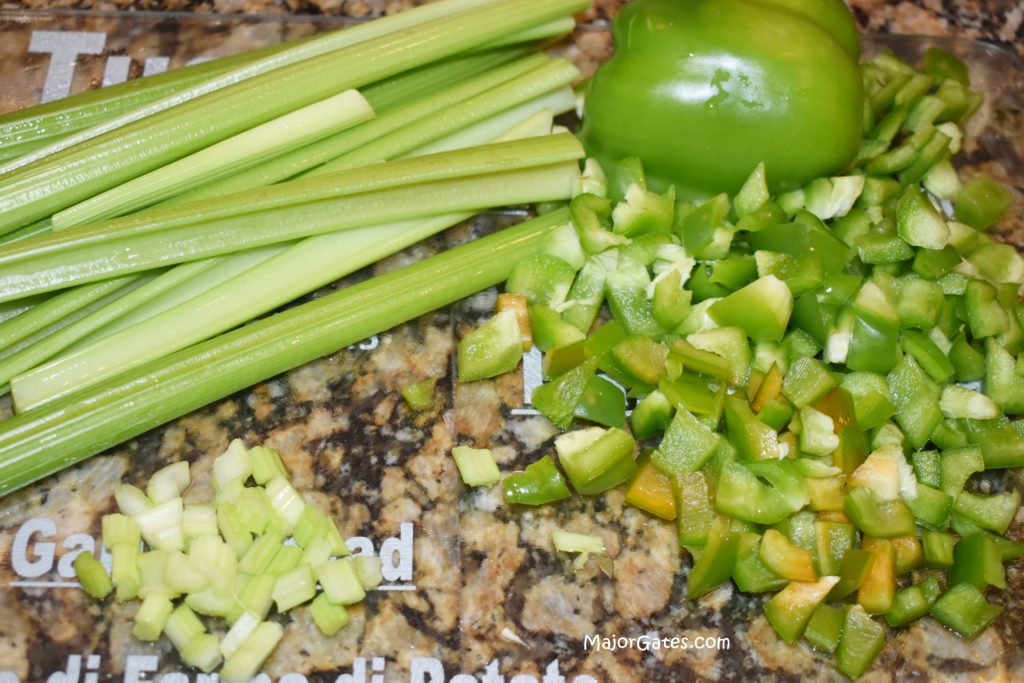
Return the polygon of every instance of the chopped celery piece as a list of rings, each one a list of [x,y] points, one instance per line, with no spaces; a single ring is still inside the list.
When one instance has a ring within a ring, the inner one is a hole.
[[[181,496],[190,483],[189,462],[181,461],[163,468],[152,475],[147,485],[147,495],[152,502],[157,505]]]
[[[210,672],[222,663],[222,658],[217,637],[212,634],[201,634],[178,650],[183,662],[204,672]]]
[[[238,569],[238,561],[232,548],[217,536],[213,535],[196,537],[190,543],[188,556],[192,568],[206,577],[214,588],[220,591],[228,590],[233,586]]]
[[[120,484],[115,490],[115,499],[121,512],[126,515],[132,516],[145,511],[153,507],[153,503],[144,492],[136,487],[129,484]]]
[[[186,594],[200,592],[207,589],[211,584],[205,574],[194,568],[185,554],[179,551],[169,551],[167,558],[167,564],[165,574],[165,580],[169,589],[175,593]]]
[[[144,598],[135,616],[135,621],[131,632],[133,637],[143,641],[156,641],[160,637],[166,623],[174,609],[173,605],[166,595],[160,592],[152,592]]]
[[[350,561],[354,563],[357,575],[364,588],[368,590],[375,588],[381,584],[383,580],[381,561],[379,557],[363,555],[350,558]]]
[[[110,548],[112,557],[111,572],[111,580],[116,590],[115,595],[119,601],[131,600],[137,596],[141,587],[141,576],[139,570],[138,560],[140,553],[138,540],[134,543],[119,543]]]
[[[215,535],[219,533],[215,506],[211,504],[186,504],[183,511],[182,524],[182,531],[186,540],[205,535]]]
[[[278,474],[266,484],[266,491],[272,507],[283,520],[292,527],[298,522],[306,506],[302,498],[290,483],[285,476]]]
[[[500,472],[490,450],[473,448],[466,446],[457,446],[452,449],[452,454],[463,482],[470,487],[487,486],[497,483],[500,478]]]
[[[234,654],[248,637],[254,632],[258,625],[262,622],[262,618],[256,614],[246,611],[236,620],[230,629],[220,642],[219,648],[222,655],[228,659]]]
[[[279,612],[285,612],[298,605],[309,601],[316,595],[316,581],[310,568],[305,565],[299,565],[290,571],[278,577],[273,590],[273,598]]]
[[[571,553],[602,553],[606,552],[604,540],[597,536],[566,531],[559,529],[551,531],[551,537],[553,546],[559,551]]]
[[[252,464],[245,444],[239,439],[233,439],[224,453],[223,453],[214,460],[212,474],[212,480],[217,491],[223,489],[231,482],[237,480],[244,484],[246,479],[252,474]]]
[[[183,512],[183,500],[179,497],[167,501],[135,515],[134,518],[140,529],[143,538],[150,547],[159,550],[184,550],[184,539],[182,530]]]
[[[252,469],[252,476],[257,484],[264,485],[277,475],[288,477],[288,473],[277,451],[265,446],[258,446],[248,450]]]
[[[231,657],[227,659],[220,673],[220,679],[226,683],[247,683],[257,672],[264,661],[268,658],[283,636],[283,628],[277,623],[264,621],[259,624],[249,636],[242,643]]]
[[[163,632],[179,652],[192,640],[206,632],[206,628],[195,613],[186,604],[180,604],[174,609],[165,622]]]
[[[348,613],[343,606],[332,603],[326,593],[320,593],[312,602],[310,606],[310,613],[318,629],[325,635],[329,637],[335,635],[348,624],[350,619]]]
[[[72,564],[77,578],[83,589],[87,593],[93,597],[99,599],[106,597],[112,591],[112,584],[104,566],[95,557],[91,552],[86,551],[78,554]]]
[[[343,605],[350,605],[361,601],[365,596],[365,589],[360,579],[353,561],[349,559],[335,559],[324,563],[313,569],[321,587],[332,603]]]
[[[114,513],[103,516],[101,523],[103,544],[110,549],[119,544],[126,544],[138,546],[141,540],[141,532],[136,522],[129,516],[118,513]]]
[[[418,411],[422,411],[430,409],[434,404],[434,395],[437,378],[430,378],[428,379],[411,383],[403,387],[401,391],[403,397],[406,401],[411,409]]]

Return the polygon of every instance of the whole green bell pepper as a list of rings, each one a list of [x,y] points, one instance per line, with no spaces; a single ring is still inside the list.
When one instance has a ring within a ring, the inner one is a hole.
[[[817,177],[834,174],[854,158],[861,138],[864,100],[856,25],[842,0],[632,0],[620,12],[613,29],[617,53],[596,72],[586,94],[581,135],[588,152],[608,167],[626,156],[639,156],[653,188],[675,184],[681,198],[736,192],[759,163],[764,161],[769,188],[774,192],[794,189]]]

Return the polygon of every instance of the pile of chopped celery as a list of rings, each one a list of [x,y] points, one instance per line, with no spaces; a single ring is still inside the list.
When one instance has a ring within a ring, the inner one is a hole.
[[[352,332],[300,325],[303,316],[268,319],[273,335],[231,334],[242,325],[487,209],[568,201],[578,184],[582,146],[553,119],[575,107],[577,70],[569,61],[544,54],[545,41],[569,32],[587,0],[441,0],[393,16],[211,65],[0,117],[0,394],[10,393],[16,417],[0,422],[0,495],[260,380],[337,349],[326,345],[364,329],[371,334],[455,300],[508,276],[483,248],[465,250],[472,279],[454,283],[434,281],[412,298],[363,306],[355,317],[336,307],[330,312]],[[182,371],[181,363],[192,364],[191,379],[155,386],[144,377]],[[550,227],[543,222],[502,244],[515,252]],[[75,424],[78,407],[90,405],[93,413],[86,437]],[[48,434],[48,450],[38,450],[40,429]],[[113,408],[114,395],[132,410]],[[404,276],[392,285],[414,287]],[[15,139],[20,153],[5,154]]]
[[[1005,536],[1020,507],[1021,495],[1001,469],[1024,466],[1024,388],[1024,310],[1019,299],[1024,262],[1017,250],[985,235],[1010,206],[1011,194],[983,173],[962,182],[950,161],[962,142],[962,125],[981,102],[968,87],[966,67],[951,55],[932,50],[917,69],[886,53],[864,65],[867,135],[849,172],[773,198],[766,187],[771,168],[758,167],[735,198],[721,195],[696,204],[677,202],[672,188],[648,188],[641,165],[628,158],[606,171],[588,161],[581,192],[570,202],[571,224],[551,233],[541,253],[516,264],[492,317],[458,343],[459,380],[473,381],[513,370],[531,346],[543,352],[544,383],[532,391],[532,405],[565,432],[555,439],[551,455],[503,478],[504,499],[510,504],[539,505],[626,485],[628,503],[677,525],[679,543],[693,559],[686,578],[688,597],[698,598],[731,580],[743,592],[769,594],[763,611],[781,638],[835,654],[838,669],[854,679],[870,669],[889,632],[928,614],[967,639],[979,635],[1001,612],[985,592],[1006,587],[1004,563],[1024,555],[1024,545]]]
[[[378,557],[351,555],[333,519],[305,501],[289,482],[288,473],[277,452],[263,445],[250,449],[237,439],[213,463],[211,478],[215,492],[213,501],[184,503],[183,496],[191,483],[189,464],[183,460],[155,472],[144,491],[124,483],[114,492],[120,511],[102,517],[102,539],[112,558],[110,572],[89,552],[78,555],[73,565],[84,591],[100,600],[112,593],[117,601],[140,600],[131,634],[141,641],[155,641],[165,634],[185,663],[207,673],[219,668],[219,678],[227,683],[246,683],[257,673],[283,636],[283,627],[270,611],[282,616],[305,604],[317,628],[328,637],[337,634],[350,620],[345,607],[358,603],[382,580]],[[220,619],[230,627],[222,637],[218,637]]]

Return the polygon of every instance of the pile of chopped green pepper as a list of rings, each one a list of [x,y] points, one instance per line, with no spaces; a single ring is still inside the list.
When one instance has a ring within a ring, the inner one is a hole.
[[[764,604],[765,616],[782,638],[835,654],[837,669],[854,679],[868,670],[883,647],[887,633],[927,614],[968,639],[980,634],[1001,612],[985,593],[1006,587],[1004,563],[1024,555],[1024,544],[1006,538],[1022,497],[1010,484],[979,486],[978,474],[1024,465],[1024,385],[1024,309],[1018,295],[1024,279],[1024,258],[985,234],[1009,207],[1010,193],[983,174],[962,183],[950,160],[959,148],[962,124],[980,105],[957,58],[933,50],[917,69],[887,53],[862,66],[865,134],[852,167],[843,176],[815,178],[784,194],[771,194],[771,165],[756,164],[737,193],[694,202],[677,201],[676,187],[652,189],[637,158],[620,160],[605,173],[590,159],[567,226],[553,235],[544,254],[519,264],[505,288],[519,314],[504,311],[462,340],[459,375],[467,382],[508,370],[531,342],[544,352],[545,383],[533,392],[533,406],[566,432],[554,440],[554,453],[503,479],[504,500],[514,505],[540,505],[625,485],[627,503],[676,524],[680,546],[694,559],[686,580],[691,599],[732,580],[744,592],[773,594]]]

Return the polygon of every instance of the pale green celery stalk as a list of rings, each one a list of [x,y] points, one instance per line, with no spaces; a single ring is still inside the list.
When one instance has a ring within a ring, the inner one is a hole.
[[[296,110],[209,146],[54,214],[52,218],[54,230],[62,230],[114,217],[140,209],[192,188],[216,181],[238,170],[253,166],[289,149],[308,144],[371,119],[374,113],[369,104],[357,90],[348,90]]]
[[[238,172],[220,181],[167,201],[164,206],[232,193],[273,184],[293,177],[309,169],[402,129],[411,123],[430,115],[459,105],[469,98],[518,76],[532,71],[551,60],[537,53],[494,68],[393,108],[380,114],[371,121],[308,146],[282,155],[256,167]],[[372,105],[375,101],[370,93],[366,95]]]
[[[292,48],[295,44],[311,39],[305,36],[298,40],[205,61],[83,92],[50,102],[29,107],[0,116],[0,154],[5,158],[10,158],[6,152],[19,141],[24,153],[43,146],[55,139],[109,119],[147,103],[280,51]]]
[[[577,68],[566,60],[555,59],[534,70],[471,97],[456,107],[448,107],[433,114],[413,121],[391,134],[359,147],[299,176],[300,178],[318,176],[403,155],[430,142],[463,130],[476,123],[542,95],[566,86],[579,75]]]
[[[570,16],[554,20],[506,37],[500,38],[491,44],[500,46],[525,42],[546,40],[567,35],[575,29],[576,23],[574,18]]]
[[[0,303],[0,323],[3,323],[37,306],[47,300],[51,295],[44,294]]]
[[[487,4],[495,0],[443,0],[349,28],[326,33],[286,45],[284,49],[264,48],[267,53],[250,62],[239,56],[239,64],[228,70],[211,78],[204,78],[195,84],[101,122],[0,166],[0,174],[17,169],[145,118],[216,91],[280,68],[387,35],[408,30],[418,25]]]
[[[91,283],[52,296],[22,314],[0,323],[0,351],[6,349],[38,332],[45,330],[68,316],[122,288],[138,276],[125,277]],[[13,297],[16,302],[21,297]]]
[[[515,45],[461,54],[416,68],[367,86],[360,90],[378,116],[393,109],[481,75],[485,75],[503,65],[529,57],[542,54],[528,46]]]
[[[12,379],[39,366],[90,334],[117,320],[128,312],[143,306],[159,295],[176,288],[195,276],[189,263],[154,276],[147,274],[119,290],[116,298],[105,305],[13,354],[0,360],[0,386],[12,383]],[[232,270],[238,272],[255,266],[272,258],[287,247],[273,245],[233,256]],[[178,320],[179,325],[187,326],[202,311],[186,311]],[[215,274],[220,278],[228,279],[231,272]],[[172,327],[166,331],[173,338],[176,329]],[[110,362],[116,362],[117,356],[112,356]]]
[[[14,230],[125,181],[265,121],[348,88],[358,88],[403,71],[480,46],[498,38],[567,15],[587,5],[586,0],[508,0],[422,23],[406,30],[376,38],[261,74],[218,90],[215,95],[194,99],[23,167],[0,178],[0,234]]]
[[[409,151],[401,158],[410,158],[440,153],[464,147],[468,140],[476,139],[480,137],[489,138],[512,127],[520,124],[541,112],[550,112],[555,116],[572,110],[576,103],[570,87],[565,87],[526,102],[469,126],[450,135]]]
[[[549,233],[568,222],[568,211],[563,209],[486,237],[255,322],[140,367],[101,384],[78,391],[47,405],[0,422],[0,495],[7,494],[164,423],[245,388],[506,280],[515,264],[539,251]]]
[[[302,43],[317,40],[325,41],[312,51],[319,55],[330,49],[328,42],[341,43],[333,36],[329,42],[321,36],[306,36],[299,39],[171,69],[167,71],[88,91],[0,116],[0,172],[7,172],[162,109],[280,65],[277,60],[270,64],[246,70],[240,79],[236,74],[210,84],[206,82],[277,53],[292,50],[293,54],[283,59],[290,63],[313,55],[294,48]],[[493,46],[511,46],[556,37],[572,31],[576,23],[572,18],[564,18],[502,38],[494,42]],[[168,97],[196,85],[192,92],[173,97]],[[168,98],[154,107],[142,107],[163,98]],[[433,7],[434,10],[456,11],[453,7]],[[69,136],[76,133],[82,133],[72,140]],[[375,28],[379,29],[382,20],[378,19]]]
[[[9,364],[0,361],[0,383],[10,382],[17,411],[25,411],[230,329],[428,237],[467,218],[465,213],[356,229],[307,239],[275,257],[254,266],[225,282],[146,320],[41,365],[28,365],[12,381],[5,371]]]
[[[3,235],[0,235],[0,245],[20,240],[47,234],[52,231],[52,223],[49,218],[46,218]]]
[[[289,247],[287,243],[232,254],[180,264],[168,270],[166,276],[178,281],[177,285],[159,293],[154,297],[67,348],[70,352],[139,323],[190,300],[217,286]]]
[[[534,167],[582,157],[582,147],[572,135],[566,133],[542,139],[537,138],[378,164],[337,174],[301,180],[222,198],[214,205],[184,205],[148,212],[0,247],[0,301],[7,300],[125,273],[208,257],[337,230],[468,210],[505,203],[541,201],[540,197],[519,198],[516,182],[509,185],[508,197],[492,186],[490,174],[503,170],[516,180],[525,164]],[[473,196],[474,191],[486,191],[488,199]],[[562,189],[556,186],[548,191],[556,194]]]
[[[94,343],[65,354],[14,379],[11,387],[18,410],[27,410],[227,330],[394,253],[467,218],[467,214],[455,214],[417,221],[358,229],[306,239],[276,256],[201,294],[182,301],[181,305],[113,334],[107,334]],[[550,132],[552,117],[549,111],[540,113],[501,135],[499,139],[512,140]],[[475,144],[489,141],[481,138],[468,141]]]

